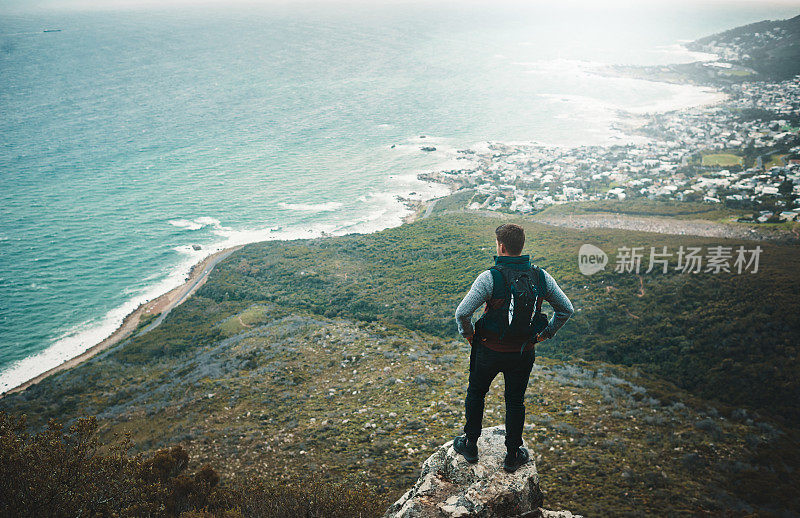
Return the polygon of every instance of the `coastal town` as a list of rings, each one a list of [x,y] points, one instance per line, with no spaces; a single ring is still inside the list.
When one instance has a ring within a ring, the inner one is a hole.
[[[787,80],[774,82],[762,81],[737,83],[721,86],[726,99],[713,105],[638,117],[633,133],[646,137],[635,144],[565,148],[528,144],[489,143],[485,148],[459,150],[457,157],[464,167],[422,174],[421,179],[444,183],[456,190],[471,189],[474,193],[467,203],[469,209],[530,213],[554,204],[577,201],[642,198],[662,200],[705,202],[741,211],[739,220],[756,223],[775,223],[798,220],[800,213],[800,80],[799,75]]]

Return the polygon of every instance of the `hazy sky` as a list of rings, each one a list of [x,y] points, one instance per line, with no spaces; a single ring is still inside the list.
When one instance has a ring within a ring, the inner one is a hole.
[[[497,0],[341,0],[0,0],[0,13],[7,13],[33,11],[56,11],[62,9],[94,10],[180,7],[185,8],[199,7],[210,4],[275,5],[289,6],[294,4],[300,6],[342,4],[375,7],[376,5],[418,3],[433,5],[439,4],[447,8],[455,8],[466,3],[475,5],[486,4],[487,8],[497,4]],[[624,9],[628,7],[642,8],[646,3],[696,4],[704,4],[724,6],[737,4],[762,5],[767,9],[771,6],[797,6],[800,14],[800,0],[622,0],[559,0],[555,2],[551,0],[501,0],[503,4],[523,3],[557,4],[561,8],[568,6],[577,9],[591,10],[596,9]]]

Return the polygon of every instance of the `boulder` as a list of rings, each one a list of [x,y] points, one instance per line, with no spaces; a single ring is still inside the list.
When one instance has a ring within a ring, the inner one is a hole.
[[[541,509],[543,499],[536,466],[533,460],[511,473],[507,473],[502,466],[505,453],[505,430],[502,425],[484,429],[478,442],[479,460],[475,465],[469,463],[452,448],[452,439],[440,447],[423,463],[420,476],[415,485],[387,510],[383,518],[431,518],[435,517],[530,518],[542,517],[555,518],[580,518],[566,511],[553,512]]]

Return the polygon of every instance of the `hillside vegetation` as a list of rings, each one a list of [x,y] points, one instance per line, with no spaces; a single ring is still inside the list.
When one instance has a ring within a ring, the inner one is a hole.
[[[790,19],[782,20],[766,20],[738,27],[700,39],[687,45],[690,50],[712,50],[716,47],[737,49],[739,59],[733,61],[756,71],[766,78],[780,80],[791,78],[800,73],[800,14]]]
[[[577,270],[577,249],[589,242],[612,254],[619,246],[704,246],[734,243],[721,240],[598,229],[586,231],[550,227],[517,217],[447,213],[375,234],[247,245],[216,267],[206,284],[151,332],[108,350],[76,368],[50,377],[22,393],[0,398],[0,410],[28,414],[32,427],[43,427],[51,416],[69,422],[83,415],[97,415],[102,439],[129,431],[138,452],[180,445],[191,455],[190,470],[211,462],[225,483],[245,473],[291,479],[312,473],[320,480],[336,481],[348,473],[378,489],[389,504],[415,480],[421,463],[436,447],[461,432],[469,346],[455,334],[454,309],[476,275],[491,264],[494,228],[502,221],[522,222],[528,233],[527,251],[557,279],[576,307],[576,314],[554,339],[542,343],[526,400],[529,411],[525,435],[538,461],[547,504],[594,516],[733,511],[800,512],[797,438],[798,400],[796,350],[798,338],[798,249],[765,243],[758,274],[663,273],[615,273],[612,268],[587,278]],[[502,378],[489,395],[484,427],[503,423]]]
[[[228,518],[307,518],[311,516],[325,516],[333,518],[369,518],[381,514],[384,508],[378,495],[362,484],[343,481],[325,484],[308,476],[294,485],[283,484],[272,477],[237,477],[233,483],[221,484],[219,476],[208,463],[194,473],[186,472],[190,457],[181,446],[161,449],[150,456],[128,454],[132,443],[126,437],[106,444],[98,440],[95,434],[98,425],[95,418],[82,418],[66,430],[57,421],[51,421],[46,430],[32,435],[27,432],[24,418],[13,418],[0,411],[0,501],[0,516],[19,518],[97,516],[131,517],[162,516],[189,518],[210,518],[216,516]]]
[[[612,255],[621,246],[664,247],[676,253],[680,246],[742,245],[751,250],[753,241],[738,243],[727,240],[602,229],[581,231],[552,227],[509,217],[528,228],[527,252],[560,282],[577,309],[572,321],[552,340],[541,344],[542,354],[563,359],[582,358],[645,368],[701,396],[731,404],[766,409],[795,423],[800,417],[797,352],[800,324],[798,305],[800,255],[797,248],[764,244],[758,274],[674,272],[677,259],[673,257],[669,273],[653,272],[639,276],[633,273],[615,273],[612,266],[590,278],[579,274],[576,252],[583,243],[593,243]],[[500,220],[482,215],[449,214],[376,234],[286,243],[266,242],[247,247],[220,268],[213,281],[202,288],[201,295],[215,301],[266,301],[330,317],[339,316],[366,321],[383,321],[443,337],[455,337],[454,309],[478,273],[492,264],[493,230]]]

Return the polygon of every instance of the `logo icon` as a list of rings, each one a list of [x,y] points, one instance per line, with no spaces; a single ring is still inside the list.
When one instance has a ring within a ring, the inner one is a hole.
[[[598,272],[604,269],[608,262],[608,257],[602,249],[590,244],[583,244],[579,250],[578,265],[581,273],[588,276]]]

